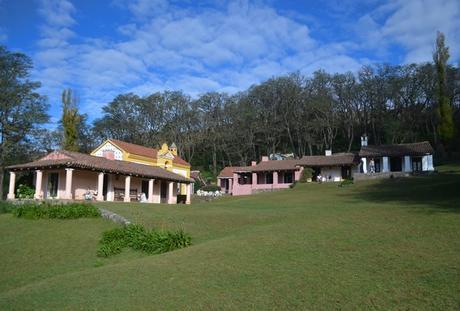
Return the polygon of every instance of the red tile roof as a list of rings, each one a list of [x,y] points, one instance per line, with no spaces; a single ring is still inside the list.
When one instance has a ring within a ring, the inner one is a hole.
[[[359,156],[365,157],[366,156],[422,156],[428,154],[433,154],[434,151],[431,145],[427,140],[422,142],[402,144],[380,145],[373,145],[365,146],[361,147],[361,151],[359,152]]]
[[[125,161],[115,160],[111,160],[104,158],[81,153],[62,150],[58,150],[38,160],[31,162],[7,167],[7,169],[14,171],[35,169],[58,168],[70,168],[85,169],[97,171],[149,178],[168,180],[178,182],[189,183],[193,180],[158,167]]]
[[[248,171],[249,172],[251,168],[251,166],[236,167],[237,166],[230,166],[226,167],[219,173],[218,178],[231,178],[233,177],[233,173],[236,172]]]
[[[359,159],[356,154],[352,153],[336,153],[338,154],[333,154],[329,156],[322,155],[314,156],[303,156],[301,159],[297,160],[297,164],[304,166],[336,166],[351,165],[359,163]]]
[[[112,142],[117,146],[127,152],[131,154],[133,154],[156,159],[158,154],[158,149],[130,143],[119,140],[113,139],[108,139]],[[178,156],[174,156],[173,163],[174,163],[186,166],[192,166],[186,161]]]

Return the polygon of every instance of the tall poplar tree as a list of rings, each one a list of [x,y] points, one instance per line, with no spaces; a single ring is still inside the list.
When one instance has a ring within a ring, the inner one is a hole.
[[[437,34],[435,51],[433,54],[433,58],[436,69],[437,77],[437,105],[435,110],[437,123],[437,134],[444,147],[447,148],[454,135],[454,125],[452,108],[446,93],[446,88],[447,84],[446,79],[446,73],[447,61],[449,58],[449,49],[445,45],[445,37],[443,33],[438,31]]]
[[[82,119],[78,111],[76,98],[73,94],[72,89],[65,89],[62,94],[62,98],[63,110],[61,123],[63,128],[63,136],[62,149],[70,151],[79,151],[78,137],[79,127]]]

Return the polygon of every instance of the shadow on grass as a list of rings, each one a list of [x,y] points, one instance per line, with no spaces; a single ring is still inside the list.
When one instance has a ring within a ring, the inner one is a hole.
[[[354,197],[358,199],[378,203],[398,203],[404,206],[410,207],[421,208],[427,212],[451,212],[460,213],[460,174],[454,170],[433,175],[405,178],[385,179],[371,184],[354,193]]]

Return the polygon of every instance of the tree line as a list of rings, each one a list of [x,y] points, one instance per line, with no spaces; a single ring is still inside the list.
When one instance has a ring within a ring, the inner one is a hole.
[[[320,70],[308,76],[297,72],[269,79],[235,94],[211,92],[193,98],[180,91],[164,91],[141,97],[131,93],[119,95],[103,107],[101,116],[89,124],[87,115],[78,113],[78,98],[69,90],[64,91],[62,97],[62,117],[57,130],[42,127],[48,120],[46,98],[38,93],[40,83],[28,80],[32,62],[26,55],[9,51],[4,47],[0,47],[0,182],[4,180],[4,167],[30,158],[58,147],[75,151],[88,152],[106,138],[114,138],[156,148],[163,142],[176,143],[179,154],[197,168],[217,174],[220,168],[227,165],[246,165],[250,161],[272,153],[292,153],[296,156],[322,154],[327,149],[339,152],[358,150],[362,133],[367,133],[371,144],[400,143],[429,140],[436,149],[440,157],[460,151],[460,67],[448,65],[449,53],[442,33],[438,33],[432,62],[402,65],[378,64],[363,66],[358,72],[330,73]]]

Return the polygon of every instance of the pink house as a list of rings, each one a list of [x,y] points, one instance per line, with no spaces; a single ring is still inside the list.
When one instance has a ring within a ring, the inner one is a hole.
[[[328,151],[325,156],[305,156],[300,159],[290,160],[269,160],[267,156],[262,157],[262,161],[258,163],[252,161],[251,166],[235,167],[225,167],[220,173],[218,177],[218,182],[222,192],[236,196],[241,195],[249,195],[254,193],[288,188],[295,182],[299,180],[305,167],[310,167],[314,170],[313,179],[320,175],[324,177],[324,181],[340,181],[351,176],[352,173],[357,170],[359,160],[355,154],[351,153],[332,154]]]

